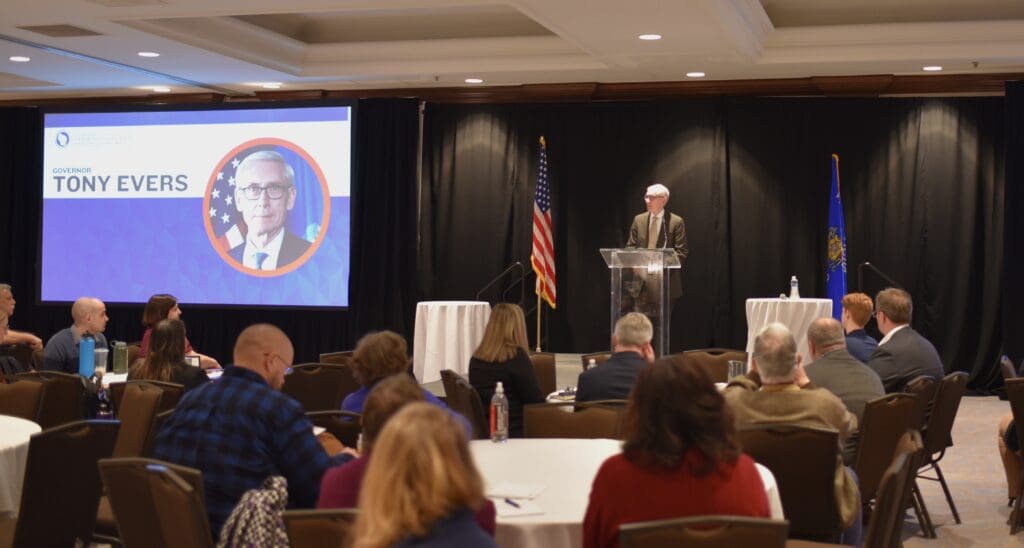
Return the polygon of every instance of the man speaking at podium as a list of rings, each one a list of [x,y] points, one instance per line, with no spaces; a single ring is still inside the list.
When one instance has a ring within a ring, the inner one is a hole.
[[[628,248],[647,248],[651,249],[666,248],[671,248],[675,250],[681,265],[688,255],[688,245],[684,220],[679,216],[665,211],[665,206],[669,198],[669,191],[664,185],[655,184],[648,187],[644,198],[646,203],[647,211],[636,216],[633,221],[626,246]],[[664,221],[666,216],[668,217],[667,226]]]

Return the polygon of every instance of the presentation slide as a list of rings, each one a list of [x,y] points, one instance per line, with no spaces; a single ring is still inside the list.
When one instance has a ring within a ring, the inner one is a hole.
[[[348,106],[70,113],[45,112],[41,257],[41,301],[66,302],[92,295],[112,303],[145,303],[153,293],[170,293],[186,304],[344,307],[348,305],[352,107]]]

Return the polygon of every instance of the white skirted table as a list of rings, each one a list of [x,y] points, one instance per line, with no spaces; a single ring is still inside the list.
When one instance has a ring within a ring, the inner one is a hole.
[[[539,506],[543,513],[531,515],[497,517],[496,541],[502,548],[582,547],[582,525],[593,480],[600,466],[607,458],[620,452],[621,442],[607,439],[511,439],[504,443],[494,443],[488,440],[475,440],[469,443],[475,462],[484,479],[487,493],[493,493],[503,485],[524,486],[530,485],[543,486],[543,490],[530,502]],[[767,468],[757,465],[766,490],[773,519],[784,519],[780,497],[775,479]],[[500,498],[494,501],[496,505],[505,503]]]
[[[414,374],[421,384],[440,380],[440,370],[451,369],[465,376],[468,372],[468,362],[482,338],[491,310],[489,303],[476,301],[425,301],[417,304],[413,348],[413,364]]]
[[[818,318],[831,317],[832,313],[832,301],[828,299],[807,298],[795,299],[767,298],[752,298],[746,300],[746,314],[748,329],[747,344],[746,349],[748,356],[752,355],[756,335],[767,325],[774,322],[780,322],[789,328],[796,340],[798,351],[803,357],[803,364],[809,363],[809,355],[806,337],[808,328],[811,322]]]
[[[0,415],[0,517],[7,516],[16,516],[19,510],[22,485],[25,473],[30,439],[32,435],[41,431],[40,426],[35,422],[11,416]]]

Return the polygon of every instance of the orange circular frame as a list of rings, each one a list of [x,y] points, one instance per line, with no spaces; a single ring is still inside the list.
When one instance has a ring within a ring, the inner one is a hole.
[[[259,277],[276,277],[293,271],[307,262],[310,257],[317,251],[326,235],[331,213],[330,196],[325,177],[318,163],[301,147],[291,142],[277,138],[257,138],[245,142],[237,146],[223,157],[211,174],[204,194],[203,207],[204,226],[210,243],[224,261],[237,270],[246,274]],[[306,163],[314,171],[321,188],[324,206],[320,232],[315,242],[297,259],[282,267],[267,271],[249,268],[237,261],[217,243],[218,238],[214,234],[212,223],[206,213],[210,208],[210,193],[217,180],[217,173],[221,172],[224,166],[244,150],[261,145],[271,145],[283,147],[301,156]]]

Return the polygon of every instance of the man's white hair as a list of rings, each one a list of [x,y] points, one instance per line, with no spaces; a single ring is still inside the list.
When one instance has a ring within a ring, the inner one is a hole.
[[[242,160],[236,169],[236,174],[241,173],[250,168],[255,162],[263,161],[276,162],[281,164],[284,168],[284,174],[286,179],[290,185],[294,185],[294,178],[295,180],[294,170],[280,153],[272,150],[261,150],[249,155]]]
[[[661,184],[654,184],[647,187],[646,195],[659,196],[664,196],[668,198],[670,194],[668,188]]]
[[[757,363],[757,367],[763,382],[768,383],[780,383],[793,382],[796,375],[796,363],[797,347],[791,331],[783,324],[777,322],[768,325],[756,336],[754,345],[753,356]]]
[[[652,324],[645,314],[637,312],[632,312],[625,315],[617,320],[614,331],[617,344],[633,346],[642,346],[651,342],[653,335],[653,329]]]

